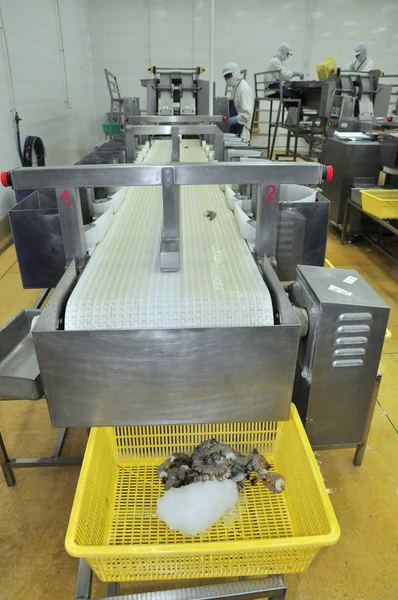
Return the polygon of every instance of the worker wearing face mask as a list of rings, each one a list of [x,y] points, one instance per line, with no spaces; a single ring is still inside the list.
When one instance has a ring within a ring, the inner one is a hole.
[[[367,55],[367,48],[364,42],[360,42],[354,47],[354,52],[355,58],[351,61],[345,66],[344,70],[348,71],[359,72],[367,72],[373,69],[373,62]]]
[[[250,86],[241,76],[239,68],[236,63],[227,63],[223,68],[222,73],[228,87],[232,88],[232,92],[229,109],[229,121],[231,133],[236,133],[246,142],[250,141],[250,134],[254,105],[254,95]]]
[[[292,54],[292,50],[290,45],[286,43],[282,43],[278,48],[276,53],[268,65],[267,72],[264,76],[265,90],[266,95],[269,96],[274,93],[269,90],[279,90],[280,82],[288,82],[294,77],[304,78],[304,74],[301,72],[287,70],[283,64]],[[298,98],[299,94],[296,90],[292,90],[287,86],[283,85],[283,97],[288,98]],[[274,96],[279,96],[279,93]]]

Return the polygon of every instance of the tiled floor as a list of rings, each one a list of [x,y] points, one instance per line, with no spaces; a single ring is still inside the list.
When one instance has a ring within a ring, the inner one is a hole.
[[[287,576],[289,588],[288,600],[396,600],[398,596],[398,360],[398,265],[368,245],[341,247],[335,233],[329,235],[328,258],[337,267],[356,268],[391,306],[390,329],[392,337],[385,342],[381,366],[383,377],[363,466],[357,469],[351,466],[352,450],[324,451],[317,454],[325,481],[342,530],[341,540],[336,546],[323,550],[304,574]],[[73,596],[78,561],[68,556],[64,550],[64,537],[78,476],[78,468],[16,470],[17,486],[11,490],[0,480],[0,600],[55,600],[70,600]],[[51,428],[45,401],[36,402],[20,401],[0,402],[0,427],[10,455],[30,456],[50,454],[57,432]],[[14,250],[12,246],[0,258],[0,324],[4,323],[21,309],[32,305],[40,290],[22,290]],[[86,430],[72,430],[65,446],[64,453],[77,454],[83,453],[86,436]],[[98,595],[105,594],[105,587],[96,581],[95,590]],[[148,585],[134,585],[134,590],[148,590]]]

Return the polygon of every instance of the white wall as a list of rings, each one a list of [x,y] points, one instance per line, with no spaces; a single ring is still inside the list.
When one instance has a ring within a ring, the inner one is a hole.
[[[20,123],[22,142],[27,135],[37,135],[43,139],[47,151],[46,164],[70,164],[89,151],[101,134],[95,130],[95,110],[91,48],[88,24],[87,0],[59,0],[60,12],[66,69],[66,77],[63,64],[56,0],[0,0],[0,5],[2,20],[0,34],[0,171],[21,166],[16,147],[13,110],[17,110],[23,119]],[[13,191],[0,187],[0,219],[6,215],[8,209],[14,202]],[[8,47],[9,61],[8,65],[5,41]]]
[[[343,66],[353,57],[353,48],[356,42],[365,41],[376,66],[387,72],[398,73],[398,0],[280,0],[216,0],[215,74],[217,82],[217,94],[223,94],[224,86],[220,76],[222,65],[229,61],[237,61],[240,67],[248,69],[248,81],[253,85],[253,73],[265,70],[278,45],[285,41],[292,45],[294,54],[287,64],[293,69],[303,71],[308,78],[316,77],[315,64],[327,57],[335,57],[338,64]],[[89,5],[97,114],[100,122],[108,109],[108,94],[103,71],[105,67],[117,75],[123,95],[140,95],[141,107],[145,109],[145,89],[140,87],[139,80],[148,76],[147,69],[150,64],[164,67],[208,65],[209,0],[89,0]]]

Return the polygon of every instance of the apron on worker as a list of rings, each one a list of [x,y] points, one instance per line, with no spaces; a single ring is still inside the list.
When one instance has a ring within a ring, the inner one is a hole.
[[[235,86],[234,91],[234,98],[229,100],[229,116],[230,118],[238,115],[238,114],[235,103],[234,102],[235,97],[237,88],[240,84],[242,80],[240,80],[238,84]],[[241,136],[242,131],[243,129],[243,125],[242,125],[238,123],[234,124],[231,124],[229,128],[230,133],[237,134],[235,135]]]
[[[236,124],[230,124],[229,127],[229,132],[240,136],[241,134],[244,126],[238,123],[234,123]],[[229,99],[229,117],[237,116],[237,110],[234,101],[235,100]]]

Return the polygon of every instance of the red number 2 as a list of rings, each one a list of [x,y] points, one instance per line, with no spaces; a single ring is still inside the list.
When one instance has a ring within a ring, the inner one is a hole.
[[[68,206],[70,205],[70,201],[69,192],[66,188],[60,195],[65,198],[65,205]]]
[[[266,186],[266,190],[270,190],[269,191],[265,198],[266,201],[275,201],[276,199],[275,192],[276,194],[276,186],[272,184]]]

